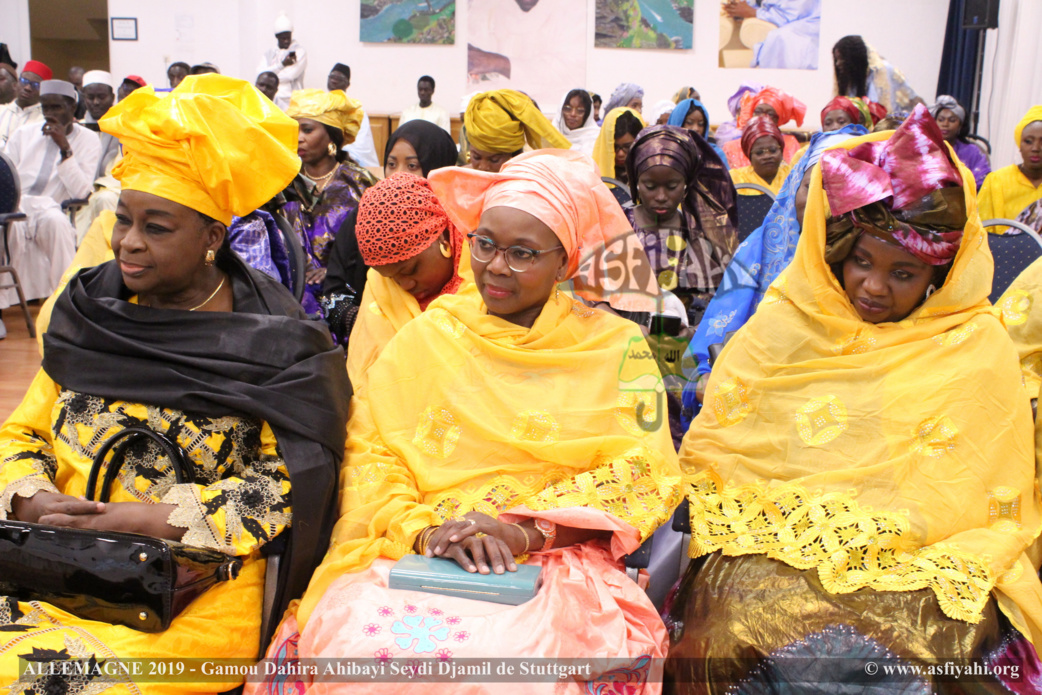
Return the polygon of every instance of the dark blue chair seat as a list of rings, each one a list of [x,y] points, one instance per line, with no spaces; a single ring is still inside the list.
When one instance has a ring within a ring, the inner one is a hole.
[[[735,185],[736,190],[748,189],[760,191],[761,195],[738,195],[736,199],[739,242],[743,241],[764,223],[763,222],[774,203],[775,197],[770,190],[758,184],[743,183]]]
[[[988,234],[988,241],[994,260],[993,288],[988,300],[995,304],[1012,283],[1029,265],[1042,255],[1042,237],[1030,227],[1014,220],[995,218],[983,222],[984,227],[1005,226],[1015,229],[1018,233],[1006,234]]]

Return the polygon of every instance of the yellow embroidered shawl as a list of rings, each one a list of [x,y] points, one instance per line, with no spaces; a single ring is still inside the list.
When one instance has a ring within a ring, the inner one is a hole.
[[[761,553],[801,569],[816,569],[826,591],[844,594],[866,587],[889,592],[932,588],[947,616],[976,623],[992,591],[1016,628],[1033,640],[1042,637],[1042,593],[1033,546],[1042,530],[1031,413],[1022,392],[1016,353],[988,302],[993,265],[976,210],[972,173],[960,164],[969,219],[960,249],[945,284],[903,322],[872,325],[860,319],[824,260],[825,214],[820,168],[814,170],[803,231],[792,263],[770,288],[754,316],[727,345],[711,375],[704,408],[685,437],[679,457],[691,485],[692,557],[719,550],[728,555]],[[888,138],[890,131],[847,140],[839,148]]]
[[[366,284],[355,325],[352,330],[347,353],[347,370],[355,394],[367,384],[367,373],[386,345],[405,324],[423,313],[416,299],[396,282],[381,275],[371,267],[367,273]],[[476,291],[469,256],[469,244],[464,240],[458,272],[464,282],[456,292]]]
[[[1042,297],[1042,259],[1038,259],[1026,268],[1012,283],[996,304],[1002,315],[1002,319],[1017,350],[1020,361],[1024,386],[1029,398],[1036,398],[1042,386],[1042,307],[1034,307],[1036,298]]]
[[[631,390],[640,380],[631,371],[633,356],[647,355],[651,381],[660,381],[653,357],[635,324],[608,313],[591,309],[561,294],[550,300],[530,330],[487,314],[479,293],[468,292],[439,298],[397,333],[368,372],[368,388],[354,399],[341,478],[340,516],[330,549],[303,598],[296,616],[302,627],[329,584],[343,573],[362,571],[380,556],[397,559],[410,552],[417,534],[428,525],[475,510],[494,516],[523,504],[533,511],[585,506],[614,516],[635,529],[630,542],[613,537],[615,556],[634,550],[637,534],[642,541],[667,519],[681,498],[679,469],[665,415],[665,404],[653,390]]]

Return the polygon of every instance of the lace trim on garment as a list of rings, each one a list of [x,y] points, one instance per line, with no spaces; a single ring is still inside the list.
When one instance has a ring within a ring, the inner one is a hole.
[[[606,512],[635,527],[646,540],[679,503],[681,496],[680,477],[664,475],[639,448],[621,457],[599,459],[595,468],[572,476],[563,471],[550,474],[521,477],[502,475],[469,490],[449,490],[424,499],[443,520],[458,518],[470,511],[477,511],[494,517],[506,510],[522,504],[535,511],[575,507],[588,507]],[[395,471],[395,467],[378,461],[351,470],[348,485],[356,489],[381,484],[387,475]]]
[[[644,450],[633,450],[622,456],[602,459],[600,465],[548,487],[523,503],[534,511],[574,507],[592,508],[611,514],[639,531],[642,542],[647,539],[680,502],[682,495],[679,476],[666,475],[649,459]]]
[[[289,526],[292,515],[285,503],[282,489],[278,481],[266,476],[249,476],[244,479],[228,479],[209,486],[202,491],[208,499],[201,498],[196,486],[190,484],[174,485],[163,497],[161,503],[177,506],[167,519],[169,525],[187,530],[180,541],[187,545],[209,548],[233,555],[239,554],[235,544],[241,541],[247,533],[262,543],[276,536],[280,526]],[[224,512],[224,531],[218,527],[215,518],[220,511]]]
[[[689,480],[690,515],[692,536],[688,554],[694,558],[719,550],[728,555],[763,554],[799,569],[816,568],[824,589],[841,595],[867,587],[881,591],[910,591],[928,588],[934,592],[943,611],[948,617],[978,624],[996,579],[985,564],[974,555],[942,542],[921,547],[906,518],[898,513],[876,511],[860,505],[847,493],[810,493],[800,485],[790,484],[765,491],[755,485],[725,486],[716,472],[704,471]]]
[[[18,479],[7,485],[0,494],[0,520],[7,520],[12,510],[12,501],[15,494],[28,499],[39,491],[46,491],[61,494],[52,481],[37,474]]]

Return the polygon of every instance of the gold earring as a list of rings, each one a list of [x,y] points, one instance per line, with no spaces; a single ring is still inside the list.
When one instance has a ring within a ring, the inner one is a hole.
[[[439,245],[439,249],[442,256],[446,258],[452,258],[452,251],[450,245],[443,239]]]
[[[329,156],[335,156],[337,153],[337,149],[334,143],[332,143],[332,142],[328,144],[327,149]]]
[[[209,249],[206,253],[205,258],[205,265],[210,266],[214,264],[216,257],[216,253],[213,249]]]

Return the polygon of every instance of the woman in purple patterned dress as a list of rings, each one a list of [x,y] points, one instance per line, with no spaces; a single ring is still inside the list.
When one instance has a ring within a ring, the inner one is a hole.
[[[327,92],[315,88],[294,92],[287,114],[299,122],[298,153],[302,161],[301,172],[285,193],[287,200],[281,210],[300,239],[306,258],[306,288],[302,300],[303,308],[310,314],[319,313],[319,304],[316,297],[320,294],[333,242],[342,225],[356,208],[365,189],[377,181],[372,174],[352,160],[342,148],[353,141],[358,132],[363,114],[360,102],[349,98],[341,91]]]

